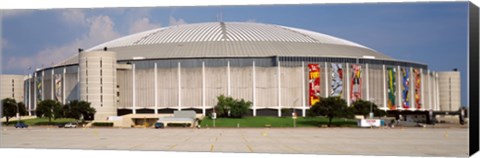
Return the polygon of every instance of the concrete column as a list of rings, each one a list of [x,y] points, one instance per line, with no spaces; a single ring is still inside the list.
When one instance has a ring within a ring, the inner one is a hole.
[[[253,107],[253,116],[256,116],[256,109],[257,111],[256,104],[256,74],[255,65],[255,61],[253,61],[252,66],[252,85],[253,83],[252,89],[253,93],[252,91],[253,97],[252,101]]]
[[[29,73],[28,88],[28,115],[31,116],[32,104],[31,88],[31,84],[32,80],[33,79],[35,78],[32,78],[30,74]]]
[[[78,66],[77,69],[77,84],[80,85],[80,66]],[[78,85],[77,90],[77,98],[80,99],[81,99],[80,96],[80,89],[81,89]]]
[[[324,73],[325,79],[324,83],[325,81],[325,97],[329,97],[329,93],[328,88],[329,87],[328,84],[328,66],[327,62],[325,62]],[[302,86],[305,87],[305,84]],[[302,65],[303,68],[304,65]],[[303,69],[304,71],[306,70],[304,69]],[[305,78],[305,73],[304,76]],[[301,63],[303,64],[303,62]],[[305,98],[305,95],[304,96]]]
[[[401,87],[403,87],[402,83],[403,81],[402,77],[401,76],[401,71],[400,66],[397,66],[397,84],[396,82],[397,86],[397,106],[399,110],[404,110],[403,106],[402,105],[403,100],[402,99],[402,91]]]
[[[44,84],[45,72],[46,71],[42,70],[42,81],[41,79],[42,84],[41,82],[42,86],[41,85],[42,89],[42,96],[41,97],[42,101],[46,99],[44,98],[45,94],[45,88]]]
[[[346,85],[346,92],[347,96],[346,98],[347,102],[347,106],[349,107],[351,103],[350,96],[350,75],[349,70],[350,66],[349,68],[349,63],[346,63],[346,68],[345,66],[346,74],[346,84],[343,85]]]
[[[431,81],[430,70],[427,70],[428,84],[428,91],[429,89],[428,94],[429,92],[428,96],[429,104],[429,109],[433,109],[432,102],[432,95],[433,95],[432,91],[433,93],[432,88]]]
[[[425,75],[423,73],[423,69],[420,69],[420,74],[421,90],[420,95],[421,109],[424,110],[425,110],[424,93],[424,85],[425,79],[424,81]]]
[[[132,64],[132,83],[133,81],[132,86],[132,113],[135,114],[136,114],[136,83],[135,68],[135,64]]]
[[[51,99],[54,100],[55,100],[55,96],[54,91],[55,87],[55,83],[54,79],[55,81],[54,74],[54,70],[52,67],[51,74]]]
[[[227,96],[231,96],[231,82],[230,67],[230,61],[227,61]]]
[[[37,106],[37,87],[38,89],[37,84],[37,79],[38,75],[37,77],[36,72],[34,72],[33,79],[33,84],[34,90],[33,90],[34,92],[32,100],[33,100],[33,106],[34,104],[36,108]],[[29,115],[31,115],[31,111],[29,111]],[[32,109],[34,108],[30,107],[31,109],[29,110],[34,110]]]
[[[281,101],[281,75],[280,66],[280,62],[277,57],[277,93],[278,109],[278,117],[281,117],[281,106],[282,108]]]
[[[435,81],[436,93],[435,95],[436,99],[436,105],[438,110],[444,110],[440,108],[440,104],[439,93],[439,86],[438,77],[438,73],[436,72],[434,73],[435,77]]]
[[[157,63],[154,63],[154,95],[155,95],[154,99],[155,99],[154,104],[155,108],[154,106],[154,114],[158,114],[158,76],[157,67]]]
[[[182,100],[181,95],[181,64],[182,63],[178,62],[177,71],[177,78],[178,98],[177,97],[178,101],[178,110],[181,111],[181,98]]]
[[[65,83],[66,79],[65,80],[66,72],[66,67],[64,67],[62,77],[62,100],[63,104],[66,104],[66,100],[65,93],[66,81]]]
[[[365,73],[366,71],[365,75],[365,79],[366,91],[366,100],[369,101],[370,101],[370,96],[369,92],[370,94],[369,88],[370,90],[369,81],[369,66],[367,62],[365,65]]]
[[[202,61],[202,115],[205,116],[206,116],[206,96],[205,91],[206,93],[205,77],[205,63],[206,62]]]
[[[413,73],[413,69],[414,68],[410,67],[410,73],[409,71],[410,75],[409,77],[410,81],[410,92],[409,90],[410,96],[410,106],[412,111],[416,110],[415,103],[415,82],[416,84],[415,79],[415,74]]]
[[[388,94],[386,84],[386,78],[385,65],[382,65],[382,70],[383,82],[382,80],[383,84],[383,101],[384,109],[386,112],[388,108],[387,107],[387,92]]]
[[[306,104],[306,81],[305,83],[306,78],[305,75],[306,77],[305,70],[305,64],[306,63],[302,62],[302,87],[301,85],[302,89],[302,117],[305,117],[306,115],[306,107],[307,109]],[[328,92],[325,93],[328,95]]]

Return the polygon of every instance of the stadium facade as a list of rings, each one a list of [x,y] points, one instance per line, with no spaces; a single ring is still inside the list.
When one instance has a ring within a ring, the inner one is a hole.
[[[26,104],[32,113],[40,100],[53,99],[65,104],[73,100],[87,100],[97,109],[95,120],[102,120],[109,116],[121,116],[127,114],[153,114],[172,113],[176,110],[194,110],[199,114],[208,115],[217,101],[216,97],[223,94],[235,98],[248,100],[253,103],[250,114],[254,116],[265,115],[283,116],[292,115],[281,109],[296,110],[300,116],[306,116],[306,110],[321,97],[338,96],[344,98],[349,106],[356,100],[360,99],[373,101],[382,110],[401,110],[417,111],[440,110],[439,83],[438,74],[429,70],[427,65],[417,62],[397,60],[359,44],[320,33],[301,29],[269,24],[233,22],[212,22],[165,27],[134,34],[113,40],[85,50],[79,49],[78,54],[52,67],[37,69],[26,82]]]

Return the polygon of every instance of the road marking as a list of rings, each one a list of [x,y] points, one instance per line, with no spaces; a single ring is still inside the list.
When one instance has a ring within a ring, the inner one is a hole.
[[[210,150],[210,152],[213,152],[214,148],[214,145],[212,143]]]
[[[177,146],[177,144],[171,146],[166,150],[171,150]]]
[[[185,142],[191,139],[193,137],[190,137],[186,139],[183,141]]]
[[[250,145],[248,144],[246,144],[247,148],[248,148],[249,152],[254,152]]]

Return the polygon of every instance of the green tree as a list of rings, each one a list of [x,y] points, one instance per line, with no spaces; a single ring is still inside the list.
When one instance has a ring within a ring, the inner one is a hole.
[[[97,112],[96,111],[93,107],[89,106],[92,104],[90,103],[85,101],[81,101],[75,100],[63,106],[63,116],[67,118],[72,118],[78,120],[85,118],[89,115],[93,115]]]
[[[15,99],[10,98],[6,98],[2,100],[2,116],[6,117],[6,122],[8,125],[10,117],[15,117],[17,112],[17,104],[15,100]]]
[[[367,118],[370,112],[370,107],[372,107],[372,110],[375,116],[379,116],[381,117],[386,115],[386,112],[377,108],[379,107],[374,103],[369,101],[362,100],[358,100],[354,102],[353,102],[351,107],[355,115],[362,115],[366,118]]]
[[[347,104],[344,99],[342,99],[339,97],[330,97],[326,98],[321,98],[320,101],[313,105],[310,109],[311,114],[312,114],[316,116],[323,116],[328,117],[329,121],[328,125],[330,128],[332,120],[334,117],[339,118],[343,118],[347,117],[348,118],[353,117],[353,112],[349,107],[348,109]]]
[[[51,124],[51,119],[53,118],[55,119],[64,117],[63,116],[63,111],[61,105],[58,101],[52,100],[42,100],[37,106],[36,111],[36,115],[39,117],[45,117],[49,118],[49,124]]]
[[[20,117],[21,116],[29,115],[28,114],[28,110],[27,112],[26,106],[23,102],[19,102],[17,103],[19,110]]]
[[[251,107],[252,103],[253,102],[247,101],[246,101],[243,99],[239,100],[235,100],[234,105],[233,103],[230,107],[230,115],[231,117],[240,118],[248,112],[250,107]]]
[[[221,95],[217,97],[218,103],[217,101],[217,105],[214,107],[217,115],[217,117],[226,117],[228,115],[228,111],[230,110],[231,105],[233,105],[235,101],[233,98],[224,96],[225,95]]]
[[[216,106],[214,107],[218,117],[231,117],[240,118],[247,113],[252,103],[243,99],[240,100],[234,99],[231,97],[227,97],[223,95],[221,95],[217,97],[218,101]]]

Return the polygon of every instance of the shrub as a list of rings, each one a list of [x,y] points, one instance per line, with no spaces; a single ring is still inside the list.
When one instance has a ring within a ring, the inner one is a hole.
[[[113,123],[111,122],[95,122],[91,124],[93,125],[91,126],[109,127],[113,127]]]

